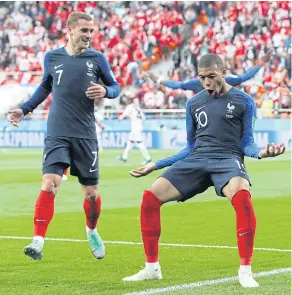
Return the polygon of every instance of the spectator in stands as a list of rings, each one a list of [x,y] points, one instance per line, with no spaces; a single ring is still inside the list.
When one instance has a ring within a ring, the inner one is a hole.
[[[205,53],[210,52],[225,56],[225,62],[231,73],[241,74],[255,65],[269,48],[276,48],[276,55],[271,66],[260,72],[263,79],[259,88],[280,87],[281,81],[286,89],[291,83],[291,20],[289,16],[291,5],[289,1],[271,2],[267,1],[259,2],[163,2],[103,2],[89,1],[85,2],[75,1],[16,2],[4,1],[1,18],[0,42],[0,84],[11,83],[37,83],[41,77],[44,52],[63,46],[66,42],[66,34],[62,29],[69,13],[74,10],[79,10],[94,14],[96,21],[96,29],[91,47],[106,54],[120,86],[125,87],[134,86],[138,90],[141,106],[158,107],[163,106],[174,107],[181,104],[172,104],[177,94],[162,88],[156,89],[144,76],[142,70],[148,70],[152,64],[157,64],[163,57],[167,57],[171,51],[174,65],[169,71],[169,76],[162,79],[190,80],[197,75],[197,59]],[[257,105],[261,106],[262,94],[251,93],[257,101]],[[155,91],[159,91],[159,101],[164,103],[154,103]],[[285,98],[283,106],[288,105]],[[278,103],[280,110],[282,102]],[[186,93],[187,98],[192,94]]]

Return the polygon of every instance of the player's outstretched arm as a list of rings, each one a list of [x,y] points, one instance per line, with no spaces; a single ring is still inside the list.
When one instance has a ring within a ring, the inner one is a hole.
[[[200,79],[192,79],[185,82],[178,81],[168,80],[161,81],[161,84],[169,88],[176,89],[191,90],[195,92],[199,92],[203,89],[199,80]]]
[[[184,159],[191,153],[192,149],[191,145],[189,143],[188,146],[179,152],[169,157],[160,160],[155,163],[152,162],[145,165],[129,172],[132,176],[137,178],[143,176],[145,176],[151,173],[152,171],[162,169],[162,168],[170,166],[176,162],[180,160]]]
[[[8,120],[12,125],[17,126],[19,124],[26,114],[33,111],[34,109],[46,99],[51,92],[52,88],[52,76],[50,75],[49,68],[49,64],[50,54],[49,52],[45,55],[44,64],[44,71],[41,84],[38,87],[35,91],[30,99],[24,103],[23,103],[19,109],[13,109],[8,112]]]
[[[273,52],[273,49],[270,49],[264,56],[260,61],[259,64],[254,67],[250,69],[242,75],[238,76],[226,76],[225,79],[228,84],[234,86],[236,86],[246,81],[251,79],[258,73],[262,66],[264,66],[270,59]]]
[[[149,73],[145,76],[147,76],[156,83],[157,83],[172,89],[176,89],[191,90],[195,92],[200,92],[203,88],[199,80],[200,79],[192,79],[184,82],[180,81],[168,80],[162,80],[160,81],[153,73]]]
[[[180,160],[182,160],[186,158],[191,152],[195,144],[195,132],[194,123],[191,115],[190,108],[191,103],[190,100],[187,104],[186,111],[186,118],[187,140],[187,145],[184,149],[177,153],[169,157],[160,160],[154,163],[150,163],[146,165],[135,170],[130,171],[130,174],[134,177],[139,177],[147,175],[152,172],[152,171],[161,169],[165,167],[170,166]]]

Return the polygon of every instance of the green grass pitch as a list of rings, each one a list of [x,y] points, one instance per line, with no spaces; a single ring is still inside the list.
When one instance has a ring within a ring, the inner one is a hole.
[[[133,151],[128,162],[124,164],[116,160],[121,151],[117,150],[105,150],[100,155],[100,188],[103,210],[99,223],[99,231],[106,244],[107,255],[100,262],[91,255],[84,231],[85,221],[82,205],[82,197],[77,179],[71,176],[68,181],[63,182],[55,203],[55,214],[48,231],[47,237],[62,240],[46,240],[43,261],[32,261],[23,255],[23,247],[29,243],[32,232],[34,203],[40,189],[42,151],[38,149],[1,149],[0,154],[0,249],[1,256],[0,269],[0,295],[47,295],[95,294],[102,295],[147,294],[138,292],[150,289],[159,289],[155,294],[179,295],[200,294],[232,295],[243,294],[291,294],[291,271],[258,277],[260,287],[256,290],[243,290],[237,280],[221,283],[190,287],[173,291],[166,287],[214,280],[236,276],[238,267],[235,230],[235,215],[232,207],[226,199],[215,196],[213,188],[185,203],[176,203],[166,204],[162,209],[162,229],[160,259],[164,280],[145,282],[121,282],[123,277],[134,274],[144,266],[144,259],[139,226],[139,207],[143,191],[148,188],[160,173],[159,171],[141,179],[134,179],[127,172],[141,165],[142,159],[138,151]],[[257,231],[255,245],[253,271],[257,273],[291,267],[291,251],[280,251],[291,249],[291,179],[290,152],[279,157],[268,160],[246,160],[246,166],[252,181],[252,195],[257,218]],[[173,151],[151,150],[153,161],[171,155]],[[211,246],[232,246],[229,248],[217,248]],[[21,237],[16,240],[11,237]],[[61,239],[74,239],[69,241]]]

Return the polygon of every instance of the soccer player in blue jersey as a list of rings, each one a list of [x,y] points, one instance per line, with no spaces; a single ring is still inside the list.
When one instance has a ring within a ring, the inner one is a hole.
[[[191,90],[197,93],[203,90],[204,88],[199,78],[192,79],[188,81],[182,82],[183,81],[165,80],[159,81],[156,76],[152,73],[148,73],[147,75],[155,82],[160,84],[169,88],[176,89]],[[233,86],[237,86],[246,81],[253,78],[259,71],[263,65],[269,61],[273,51],[271,48],[264,56],[260,62],[259,63],[259,64],[252,68],[242,75],[227,75],[225,76],[225,80],[229,85]]]
[[[64,169],[71,166],[70,174],[78,177],[84,197],[83,205],[86,218],[86,232],[93,255],[98,259],[104,258],[105,252],[104,244],[96,229],[97,221],[101,211],[101,199],[98,193],[98,178],[99,174],[98,159],[98,143],[96,137],[96,132],[94,112],[94,101],[105,98],[116,98],[120,92],[120,88],[103,53],[93,50],[89,48],[94,28],[92,16],[82,12],[73,12],[68,16],[67,25],[69,41],[66,46],[46,53],[44,63],[44,72],[42,81],[31,98],[18,109],[14,109],[9,112],[9,122],[17,126],[24,116],[33,111],[52,91],[53,97],[47,124],[47,133],[43,157],[43,179],[40,193],[35,204],[34,221],[34,237],[32,243],[24,248],[24,253],[35,261],[42,258],[44,239],[49,224],[54,214],[54,200],[60,186]],[[104,86],[98,84],[99,79],[103,80]]]
[[[215,54],[206,54],[199,60],[199,77],[204,89],[187,102],[186,113],[187,147],[178,153],[155,163],[150,163],[136,170],[130,172],[132,176],[137,177],[145,176],[155,170],[170,166],[153,184],[149,189],[144,192],[141,208],[141,229],[146,259],[146,267],[135,275],[123,279],[127,281],[135,281],[157,279],[161,279],[162,275],[158,259],[158,243],[161,231],[160,218],[160,206],[170,201],[184,201],[204,191],[210,186],[214,186],[217,195],[227,198],[234,208],[236,215],[236,228],[240,265],[238,273],[240,284],[244,287],[258,287],[258,283],[252,278],[251,264],[256,226],[256,218],[251,200],[250,187],[250,180],[244,165],[244,156],[260,159],[277,156],[285,152],[284,144],[268,144],[265,149],[261,149],[254,143],[253,132],[256,109],[253,99],[245,93],[227,84],[224,78],[226,71],[220,57]]]

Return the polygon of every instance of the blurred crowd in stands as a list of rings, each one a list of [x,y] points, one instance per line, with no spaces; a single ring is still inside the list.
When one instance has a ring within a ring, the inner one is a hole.
[[[127,104],[129,98],[138,97],[143,108],[184,108],[187,99],[193,96],[194,92],[159,87],[148,78],[146,73],[155,63],[157,70],[156,74],[165,80],[169,79],[186,81],[197,76],[197,64],[202,55],[209,52],[219,54],[224,60],[230,73],[239,75],[256,65],[267,50],[273,48],[275,53],[270,62],[262,68],[256,78],[245,83],[242,87],[255,99],[257,106],[267,109],[266,117],[274,116],[278,109],[291,109],[291,1],[271,2],[246,2],[242,1],[232,2],[166,1],[162,2],[130,1],[98,2],[94,1],[80,2],[27,1],[19,2],[1,1],[0,6],[0,84],[15,83],[40,83],[44,55],[46,51],[66,45],[66,19],[73,10],[83,11],[93,15],[96,27],[91,48],[104,52],[110,63],[119,83],[123,89],[120,101],[122,106]],[[172,59],[171,65],[166,74],[159,70],[159,62]],[[50,100],[47,100],[43,107],[49,109]]]

